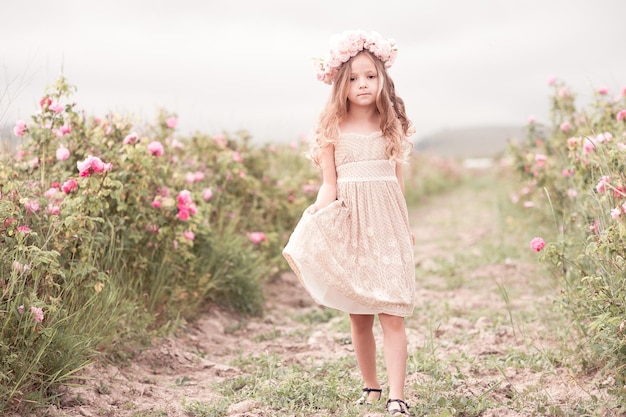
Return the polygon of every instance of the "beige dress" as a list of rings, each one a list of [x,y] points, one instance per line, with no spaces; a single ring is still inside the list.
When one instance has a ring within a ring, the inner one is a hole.
[[[385,140],[380,131],[369,135],[341,133],[335,147],[335,160],[337,175],[337,200],[313,214],[304,213],[294,230],[282,253],[308,292],[317,303],[352,314],[387,314],[406,317],[412,314],[414,307],[415,268],[413,250],[406,203],[395,173],[395,164],[385,157]]]

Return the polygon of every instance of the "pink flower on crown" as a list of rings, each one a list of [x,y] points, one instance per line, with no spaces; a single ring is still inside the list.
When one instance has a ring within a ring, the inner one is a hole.
[[[332,84],[335,80],[338,70],[343,64],[363,50],[367,50],[383,62],[386,68],[390,68],[395,60],[397,53],[397,48],[394,40],[383,38],[379,33],[375,32],[368,33],[362,30],[353,30],[334,35],[330,38],[330,49],[329,53],[325,59],[315,59],[314,63],[317,79],[327,84]]]

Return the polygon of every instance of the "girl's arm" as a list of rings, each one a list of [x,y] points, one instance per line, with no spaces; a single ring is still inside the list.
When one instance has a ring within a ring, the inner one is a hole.
[[[396,175],[397,179],[401,189],[401,190],[404,196],[405,193],[405,186],[403,178],[403,165],[400,163],[396,163],[396,169],[395,167]]]
[[[316,202],[306,210],[311,214],[312,214],[328,205],[337,199],[337,178],[334,157],[334,145],[330,145],[323,148],[320,160],[320,164],[322,171],[322,184],[318,192]]]

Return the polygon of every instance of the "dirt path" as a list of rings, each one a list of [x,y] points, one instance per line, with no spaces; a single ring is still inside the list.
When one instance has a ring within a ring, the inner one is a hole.
[[[501,195],[492,188],[491,177],[473,186],[468,186],[431,198],[411,213],[416,241],[416,259],[418,267],[418,303],[414,316],[408,320],[409,353],[407,395],[415,415],[451,416],[458,415],[503,416],[566,415],[591,408],[591,394],[603,398],[591,377],[577,375],[560,346],[568,336],[558,315],[553,312],[552,301],[558,291],[551,279],[539,277],[531,257],[520,256],[528,250],[524,232],[517,233],[501,210]],[[223,398],[215,389],[217,384],[235,381],[249,373],[241,359],[261,355],[277,358],[279,366],[336,362],[353,356],[345,318],[314,306],[290,272],[267,286],[267,313],[265,317],[245,320],[218,308],[212,309],[189,328],[186,333],[138,354],[134,362],[125,367],[97,366],[90,368],[83,387],[72,389],[62,398],[63,408],[49,410],[48,415],[56,417],[92,416],[167,417],[225,415],[242,417],[305,415],[292,412],[276,412],[257,398],[239,401],[219,414],[190,410],[190,404],[210,404]],[[361,412],[371,416],[383,416],[380,408]],[[356,396],[360,387],[347,386],[341,389]],[[597,415],[611,415],[609,410],[596,409]],[[359,379],[353,368],[347,378]],[[332,414],[321,411],[319,416]]]

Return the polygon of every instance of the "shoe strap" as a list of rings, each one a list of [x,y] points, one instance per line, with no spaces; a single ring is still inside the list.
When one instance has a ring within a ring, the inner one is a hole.
[[[393,414],[391,415],[401,414],[406,415],[409,408],[409,407],[405,401],[400,399],[388,399],[386,404],[386,408]],[[393,402],[397,402],[400,406],[400,409],[389,410],[389,404]]]

